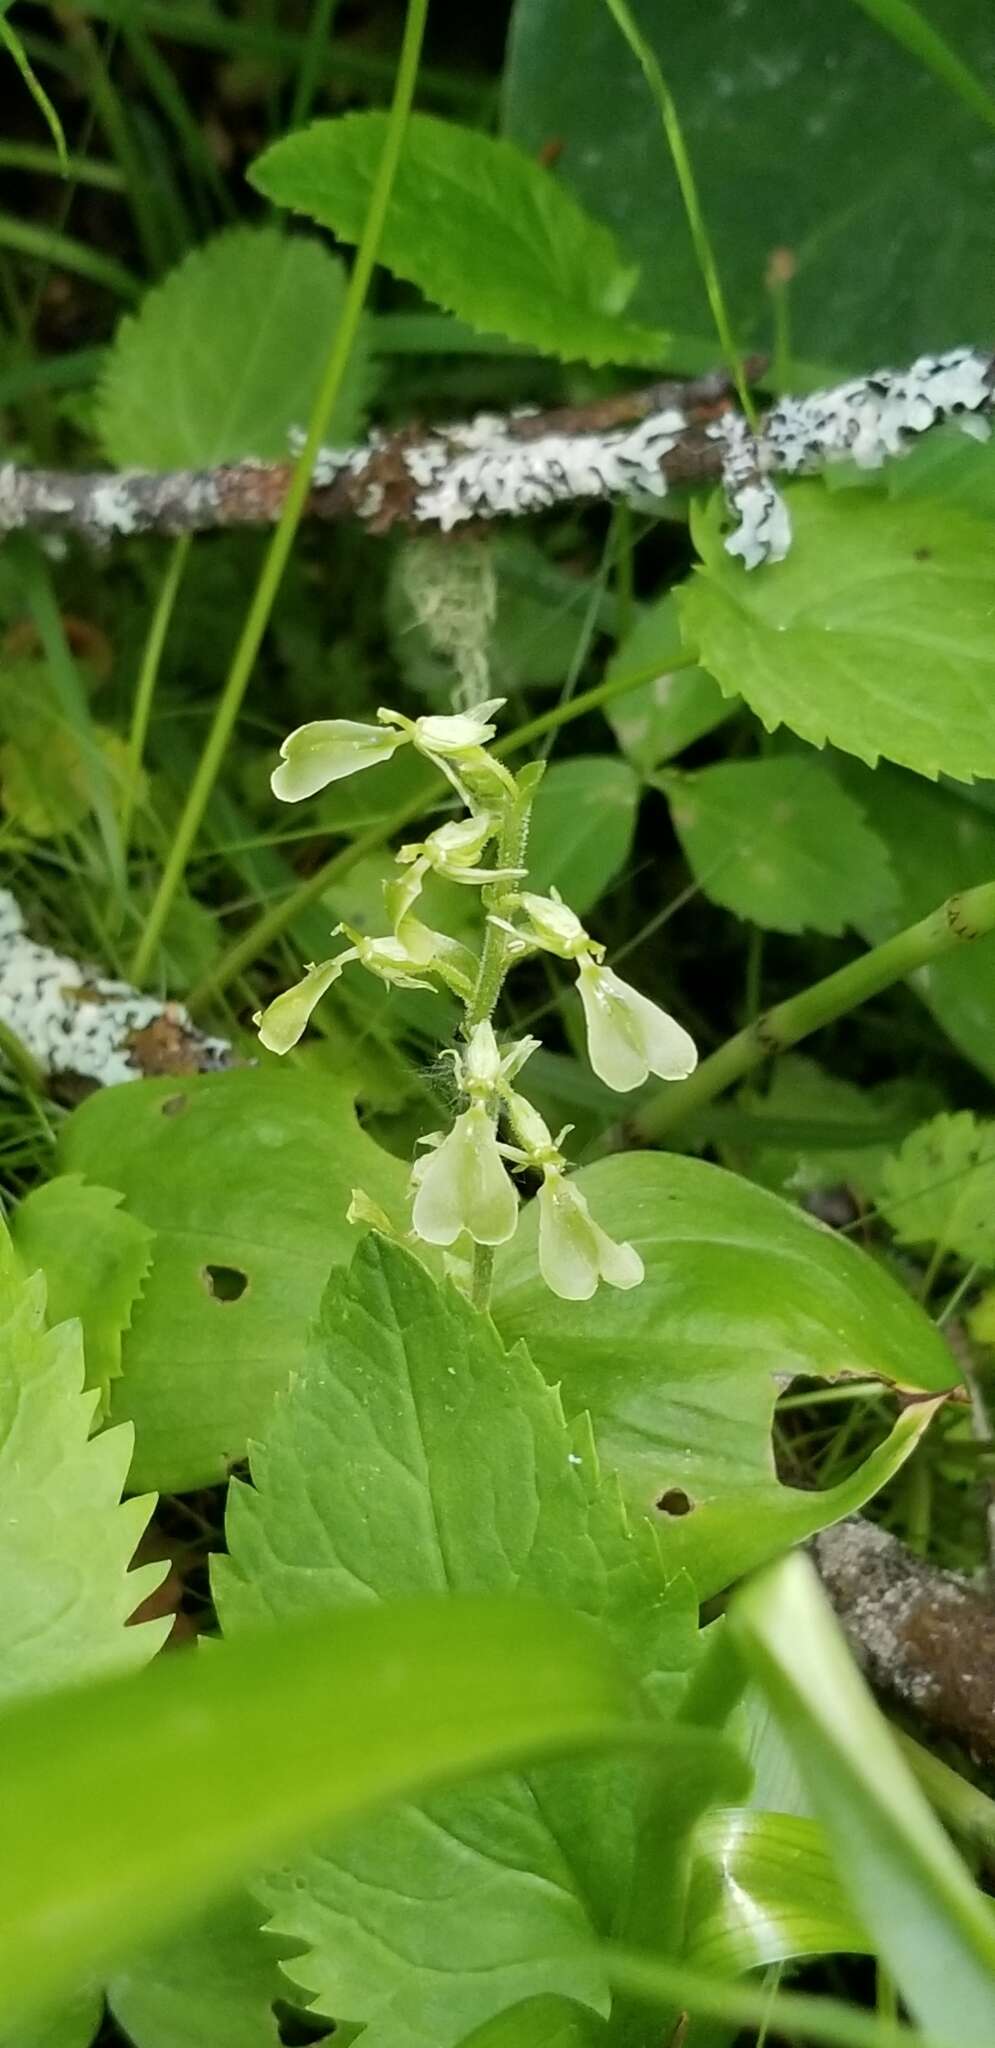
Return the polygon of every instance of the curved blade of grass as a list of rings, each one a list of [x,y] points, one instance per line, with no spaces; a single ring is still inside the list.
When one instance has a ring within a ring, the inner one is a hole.
[[[64,131],[58,113],[36,74],[20,38],[5,17],[8,10],[6,5],[0,9],[0,43],[7,51],[20,73],[28,90],[44,119],[54,142],[60,169],[64,175],[70,174]]]
[[[995,2008],[995,1917],[922,1795],[852,1659],[811,1563],[797,1552],[758,1574],[733,1598],[727,1625],[753,1676],[762,1687],[792,1749],[804,1783],[832,1847],[839,1877],[908,2007],[925,2028],[954,2035],[961,2048],[987,2048]]]
[[[982,81],[911,0],[854,0],[854,4],[944,83],[991,127],[995,129],[995,99]]]
[[[822,2048],[977,2048],[948,2028],[938,2033],[924,2034],[832,1998],[799,1993],[771,1992],[763,1986],[724,1982],[712,1973],[697,1972],[683,1964],[610,1947],[604,1953],[605,1966],[614,1983],[646,2004],[713,2018],[735,2029],[765,2029],[792,2041],[822,2044]]]
[[[67,235],[4,213],[0,215],[0,246],[35,259],[44,264],[70,271],[104,287],[119,297],[134,301],[140,294],[141,284],[123,265]]]
[[[623,1738],[635,1718],[634,1695],[604,1637],[572,1616],[523,1600],[434,1598],[342,1612],[162,1660],[142,1674],[32,1700],[0,1716],[0,1779],[4,1824],[0,1848],[0,2018],[5,2036],[158,1933],[164,1933],[244,1875],[289,1851],[315,1831],[431,1785],[528,1756],[584,1749]]]

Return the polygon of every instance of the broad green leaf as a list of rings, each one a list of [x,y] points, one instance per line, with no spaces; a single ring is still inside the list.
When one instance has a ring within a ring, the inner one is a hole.
[[[460,2043],[460,2048],[597,2048],[600,2043],[606,2048],[610,2037],[606,2023],[589,2010],[568,1999],[554,1996],[540,1996],[509,2008],[477,2028]]]
[[[914,1244],[933,1244],[957,1255],[967,1263],[995,1264],[995,1122],[978,1120],[968,1111],[939,1115],[913,1132],[885,1166],[877,1202],[899,1241]]]
[[[620,259],[612,234],[589,217],[549,171],[509,142],[418,113],[410,119],[378,253],[384,266],[478,330],[500,334],[561,358],[600,363],[659,363],[667,339],[659,329],[629,323],[623,316],[638,273]],[[271,145],[252,166],[251,181],[266,198],[309,216],[349,243],[359,240],[387,130],[387,114],[368,112],[316,123]]]
[[[954,425],[934,429],[915,443],[905,459],[888,469],[885,480],[890,495],[897,499],[909,496],[930,497],[973,515],[990,519],[995,517],[995,439],[980,442],[966,435]]]
[[[99,431],[106,453],[118,467],[204,467],[245,458],[276,459],[289,455],[289,429],[307,424],[344,300],[344,270],[340,261],[313,239],[286,235],[273,227],[242,226],[227,230],[193,251],[122,321],[109,354],[99,394]],[[331,441],[346,442],[358,433],[371,383],[364,336],[360,334],[329,431]]]
[[[145,1664],[168,1634],[168,1621],[126,1627],[135,1610],[162,1579],[165,1567],[155,1564],[128,1570],[153,1504],[148,1498],[120,1501],[132,1448],[132,1432],[125,1427],[89,1439],[98,1393],[84,1391],[84,1359],[78,1322],[45,1329],[45,1285],[41,1273],[25,1281],[18,1271],[6,1231],[0,1241],[0,1700],[14,1699]]]
[[[669,800],[672,820],[695,879],[710,899],[762,927],[790,933],[810,929],[833,935],[860,924],[862,917],[896,909],[897,893],[886,851],[857,806],[816,756],[787,753],[767,760],[721,762],[691,775],[669,772],[657,779]]]
[[[877,914],[862,927],[865,940],[875,944],[937,908],[948,895],[995,876],[995,818],[953,788],[936,787],[896,769],[880,767],[873,773],[857,762],[839,756],[833,770],[856,797],[887,847],[901,896],[897,916]],[[915,972],[909,984],[960,1051],[991,1078],[995,1078],[995,941],[986,940],[959,948]]]
[[[263,1067],[179,1080],[140,1081],[91,1096],[68,1120],[61,1137],[61,1166],[120,1189],[127,1212],[155,1232],[152,1264],[122,1343],[123,1377],[112,1385],[111,1420],[132,1422],[136,1440],[130,1485],[182,1491],[224,1478],[263,1424],[274,1391],[285,1386],[303,1358],[306,1336],[332,1265],[350,1259],[357,1235],[345,1218],[353,1188],[361,1187],[390,1214],[403,1218],[406,1172],[357,1126],[350,1088],[335,1078],[288,1068],[273,1057]]]
[[[63,1175],[36,1188],[16,1207],[11,1226],[15,1254],[21,1271],[26,1277],[40,1270],[46,1282],[48,1322],[53,1325],[78,1316],[82,1326],[87,1385],[99,1389],[102,1405],[109,1399],[110,1382],[120,1375],[122,1334],[129,1326],[133,1307],[151,1263],[153,1234],[146,1226],[121,1208],[121,1194],[86,1183],[81,1175]]]
[[[772,250],[787,248],[797,268],[788,289],[792,347],[798,356],[866,372],[890,357],[899,362],[995,328],[995,223],[992,218],[990,140],[975,114],[845,0],[728,0],[718,9],[694,0],[668,0],[666,7],[643,3],[636,11],[676,100],[732,320],[742,343],[769,347],[772,323],[765,277]],[[714,328],[658,110],[604,0],[515,0],[504,92],[504,128],[530,153],[556,143],[558,176],[644,267],[634,309],[706,344]],[[995,57],[995,25],[989,8],[975,0],[929,0],[923,11],[978,76],[990,78]]]
[[[621,682],[626,676],[645,677],[658,665],[660,672],[606,704],[605,713],[624,754],[644,777],[731,717],[737,706],[723,695],[714,679],[701,667],[670,669],[669,663],[683,652],[675,598],[671,591],[642,612],[608,664],[605,680]]]
[[[819,747],[826,741],[873,764],[879,755],[934,778],[941,771],[965,781],[995,773],[995,641],[990,627],[995,599],[995,558],[989,526],[929,499],[890,501],[878,492],[831,494],[814,482],[789,490],[794,539],[787,561],[749,573],[724,550],[719,500],[693,514],[693,529],[703,564],[679,594],[683,630],[727,695],[740,694],[770,731],[782,724]]]
[[[809,1561],[794,1555],[767,1569],[737,1594],[728,1618],[734,1637],[779,1717],[832,1848],[839,1878],[919,2025],[962,2041],[965,2048],[986,2048],[995,2004],[995,1918],[990,1901],[981,1896],[915,1782],[852,1659]]]
[[[160,1660],[149,1672],[16,1704],[0,1716],[0,1763],[4,1816],[0,1856],[0,1982],[8,2026],[21,2025],[88,1977],[123,1965],[129,1954],[188,1919],[256,1867],[375,1806],[469,1772],[617,1741],[633,1728],[634,1692],[608,1643],[571,1616],[519,1598],[440,1601],[437,1597],[264,1629],[235,1644]]]
[[[228,1557],[217,1561],[214,1584],[219,1617],[229,1638],[260,1619],[407,1595],[514,1588],[550,1595],[595,1620],[625,1648],[652,1706],[672,1705],[695,1653],[695,1609],[687,1581],[667,1588],[650,1528],[628,1526],[613,1479],[600,1479],[588,1441],[567,1429],[556,1391],[546,1386],[521,1346],[506,1353],[492,1326],[447,1283],[441,1289],[407,1253],[369,1237],[346,1275],[332,1275],[310,1363],[276,1405],[262,1444],[251,1453],[253,1488],[236,1483],[229,1498]],[[365,2023],[367,2048],[449,2047],[488,2017],[532,1994],[556,1993],[605,2012],[609,1993],[600,1969],[588,1966],[592,1938],[610,1929],[633,1874],[642,1765],[592,1762],[494,1778],[389,1814],[268,1879],[262,1889],[277,1932],[309,1947],[287,1970],[326,2013]],[[725,1751],[698,1752],[699,1734],[662,1755],[661,1767],[697,1784],[704,1759],[717,1798]],[[655,1878],[661,1913],[669,1879],[665,1860]],[[695,1815],[673,1828],[672,1858]]]
[[[675,1155],[631,1154],[602,1161],[577,1176],[596,1219],[614,1237],[635,1243],[647,1267],[644,1284],[624,1294],[604,1287],[592,1301],[571,1305],[548,1294],[536,1271],[534,1209],[526,1210],[513,1242],[497,1258],[494,1316],[507,1343],[523,1337],[545,1378],[561,1388],[566,1414],[590,1413],[600,1457],[619,1474],[632,1512],[657,1514],[666,1560],[689,1569],[703,1598],[719,1591],[746,1570],[862,1504],[916,1445],[933,1404],[916,1403],[902,1414],[891,1435],[844,1483],[819,1494],[781,1486],[774,1471],[770,1432],[774,1402],[793,1376],[878,1376],[900,1389],[946,1390],[957,1378],[946,1347],[926,1317],[887,1274],[856,1247],[768,1193],[708,1163]]]
[[[844,1186],[866,1202],[875,1200],[885,1162],[931,1104],[929,1088],[915,1082],[898,1081],[864,1089],[831,1074],[805,1055],[787,1052],[773,1063],[769,1085],[763,1097],[746,1091],[738,1141],[749,1146],[749,1176],[778,1192],[796,1194]]]
[[[623,870],[631,852],[639,794],[638,779],[627,763],[612,755],[572,758],[555,764],[547,771],[536,794],[528,845],[529,889],[547,894],[554,885],[577,914],[582,916],[596,903]]]
[[[812,1820],[785,1813],[722,1808],[702,1817],[695,1834],[695,1860],[688,1900],[685,1956],[691,1967],[736,1976],[769,1964],[812,1955],[867,1951],[867,1937],[846,1900],[821,1827]]]
[[[212,2048],[281,2048],[274,2001],[288,1998],[289,1986],[278,1965],[286,1949],[261,1930],[262,1912],[247,1893],[235,1893],[212,1907],[166,1942],[140,1953],[114,1975],[108,1988],[108,2001],[116,2020],[136,2048],[191,2048],[201,2040]]]

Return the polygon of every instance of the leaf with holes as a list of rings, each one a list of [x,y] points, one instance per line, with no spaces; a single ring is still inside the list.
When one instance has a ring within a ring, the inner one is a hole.
[[[108,1181],[123,1193],[126,1211],[155,1233],[152,1265],[122,1343],[123,1376],[112,1385],[111,1420],[133,1422],[136,1440],[130,1484],[178,1492],[221,1480],[261,1428],[273,1394],[297,1369],[331,1266],[351,1258],[357,1234],[345,1217],[353,1188],[361,1187],[402,1224],[406,1221],[406,1171],[359,1129],[350,1088],[342,1080],[284,1067],[274,1058],[261,1068],[184,1079],[140,1081],[93,1095],[70,1117],[61,1137],[60,1162],[65,1169]]]
[[[612,234],[589,217],[550,172],[510,143],[423,113],[409,120],[378,253],[383,265],[476,329],[508,337],[564,359],[601,363],[658,363],[667,338],[660,330],[630,323],[622,316],[638,272],[620,259]],[[269,200],[309,216],[347,242],[359,241],[387,134],[388,115],[370,111],[316,123],[271,145],[252,165],[250,180]]]
[[[775,1400],[794,1377],[876,1376],[897,1388],[940,1393],[957,1379],[947,1348],[924,1314],[883,1270],[859,1250],[771,1194],[705,1162],[673,1155],[629,1154],[583,1169],[576,1179],[599,1223],[615,1238],[635,1243],[647,1268],[643,1285],[623,1294],[604,1287],[592,1301],[574,1304],[550,1296],[536,1273],[535,1206],[526,1210],[512,1244],[498,1254],[493,1314],[506,1343],[524,1339],[545,1378],[560,1389],[568,1417],[589,1411],[600,1457],[619,1473],[630,1511],[640,1516],[659,1506],[665,1559],[690,1571],[704,1599],[752,1567],[863,1504],[909,1455],[930,1419],[931,1402],[916,1403],[901,1414],[889,1438],[844,1482],[822,1493],[796,1491],[778,1482],[772,1461],[771,1426]]]
[[[438,1596],[471,1588],[546,1594],[594,1621],[624,1648],[644,1685],[648,1713],[673,1706],[696,1651],[696,1612],[687,1580],[665,1583],[651,1529],[627,1523],[613,1478],[601,1477],[584,1431],[567,1429],[556,1391],[546,1386],[521,1345],[506,1353],[494,1330],[449,1283],[439,1288],[408,1253],[369,1237],[346,1275],[332,1275],[309,1361],[274,1409],[264,1440],[251,1454],[253,1486],[233,1486],[227,1522],[228,1557],[216,1560],[215,1595],[225,1637],[239,1636],[266,1616],[355,1607],[420,1591]],[[308,1945],[287,1970],[325,2012],[365,2023],[367,2048],[454,2048],[471,2028],[526,1997],[554,1993],[605,2013],[609,1988],[591,1938],[608,1935],[634,1878],[636,1830],[646,1767],[631,1758],[550,1767],[481,1782],[340,1836],[264,1882],[275,1932]],[[688,1797],[655,1877],[657,1910],[679,1894],[692,1813],[730,1782],[739,1796],[741,1769],[722,1743],[689,1730],[662,1735],[661,1768],[677,1799]]]
[[[77,1317],[82,1323],[87,1385],[99,1388],[102,1406],[109,1400],[110,1382],[120,1375],[122,1338],[152,1259],[153,1232],[138,1219],[125,1212],[120,1193],[86,1183],[81,1174],[61,1176],[31,1191],[16,1209],[12,1222],[13,1249],[25,1277],[41,1269],[45,1277],[49,1324]]]
[[[539,785],[533,810],[528,849],[529,888],[541,894],[556,886],[574,911],[581,916],[591,909],[623,870],[631,852],[639,795],[638,779],[627,763],[612,755],[573,758],[552,765]]]
[[[995,602],[995,553],[990,526],[929,499],[890,501],[878,492],[830,494],[815,482],[788,491],[795,538],[785,562],[748,572],[723,548],[723,512],[717,499],[693,514],[693,530],[703,563],[679,594],[683,630],[727,695],[740,694],[769,730],[784,725],[818,747],[827,741],[873,764],[880,755],[932,778],[943,772],[963,780],[995,775],[995,639],[990,628]]]
[[[735,330],[748,346],[770,347],[771,306],[766,277],[772,252],[786,249],[793,273],[788,288],[792,350],[800,356],[858,371],[995,332],[995,220],[991,203],[991,143],[972,108],[844,0],[722,0],[669,0],[635,9],[676,101]],[[681,331],[689,367],[716,359],[708,300],[657,105],[604,0],[515,0],[504,83],[503,126],[529,153],[555,145],[558,177],[644,267],[634,309]],[[995,24],[990,7],[975,0],[929,0],[922,10],[982,78],[991,78],[995,58]]]
[[[287,456],[290,429],[307,425],[344,300],[345,280],[342,263],[315,240],[287,236],[275,228],[242,226],[224,231],[187,255],[181,264],[147,294],[138,312],[122,320],[109,355],[99,393],[98,424],[105,451],[117,467],[198,468],[247,458],[274,459]],[[331,440],[347,441],[357,434],[372,386],[365,334],[361,329],[329,432]]]
[[[835,935],[861,923],[862,916],[895,910],[897,893],[886,850],[854,803],[815,755],[786,754],[766,760],[722,762],[692,775],[668,772],[655,779],[670,803],[672,821],[696,881],[710,899],[763,928],[793,933],[808,929]]]
[[[913,1132],[885,1165],[877,1202],[899,1241],[912,1244],[934,1244],[968,1262],[988,1266],[995,1264],[995,1121],[978,1119],[966,1111],[939,1115]]]
[[[161,1621],[125,1626],[139,1605],[163,1579],[164,1565],[128,1569],[153,1505],[148,1498],[120,1501],[131,1452],[132,1432],[124,1427],[89,1440],[98,1393],[84,1391],[84,1360],[79,1324],[69,1321],[46,1331],[44,1276],[21,1278],[6,1231],[0,1235],[0,1699],[9,1700],[143,1665],[159,1647],[170,1625]]]

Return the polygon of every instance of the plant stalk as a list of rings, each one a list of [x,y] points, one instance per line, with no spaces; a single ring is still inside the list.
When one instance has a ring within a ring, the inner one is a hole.
[[[146,978],[220,769],[264,635],[310,489],[313,468],[345,376],[376,261],[415,89],[429,0],[409,0],[386,137],[343,308],[301,454],[295,466],[285,502],[270,542],[215,715],[132,966],[131,978],[140,985]]]
[[[928,915],[854,961],[758,1017],[705,1060],[687,1080],[656,1090],[633,1118],[630,1129],[637,1142],[654,1145],[705,1104],[775,1054],[780,1053],[946,953],[995,931],[995,880],[954,895]]]

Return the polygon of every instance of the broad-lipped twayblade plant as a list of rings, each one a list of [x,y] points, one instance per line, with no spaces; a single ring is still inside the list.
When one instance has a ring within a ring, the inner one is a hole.
[[[339,719],[309,723],[288,736],[272,779],[274,794],[286,801],[302,801],[336,781],[374,767],[408,744],[429,758],[449,782],[463,810],[416,843],[401,846],[384,893],[391,934],[372,938],[342,925],[348,945],[307,972],[256,1018],[263,1045],[282,1055],[297,1043],[320,999],[353,961],[388,984],[451,991],[463,1006],[460,1042],[443,1053],[452,1066],[457,1108],[450,1130],[429,1133],[412,1171],[412,1236],[459,1254],[472,1245],[472,1294],[482,1306],[488,1301],[494,1249],[515,1233],[520,1205],[515,1173],[540,1176],[538,1260],[546,1285],[565,1299],[587,1299],[602,1280],[619,1289],[633,1288],[643,1279],[643,1263],[632,1244],[617,1244],[598,1224],[568,1173],[563,1130],[556,1137],[515,1083],[539,1041],[530,1037],[499,1044],[492,1020],[508,970],[538,951],[552,954],[575,967],[592,1068],[609,1087],[627,1093],[653,1075],[670,1080],[685,1078],[697,1064],[695,1044],[680,1024],[604,965],[604,950],[555,891],[546,896],[528,890],[527,846],[531,806],[544,769],[536,762],[513,774],[487,751],[500,698],[460,714],[416,718],[382,708],[374,725]],[[479,953],[426,925],[417,913],[424,880],[430,873],[480,892],[483,920]],[[370,1205],[358,1194],[354,1212],[370,1217]]]

